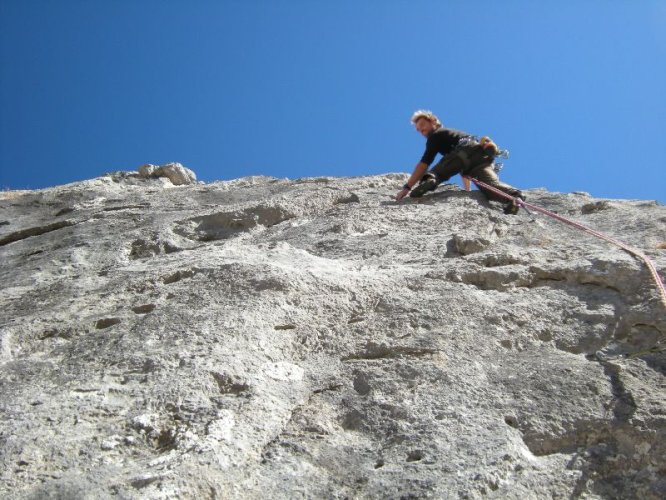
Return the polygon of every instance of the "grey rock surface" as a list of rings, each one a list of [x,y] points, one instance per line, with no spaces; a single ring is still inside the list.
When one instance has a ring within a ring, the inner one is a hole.
[[[307,178],[294,181],[254,176],[225,182],[181,185],[123,172],[44,190],[0,193],[0,498],[663,498],[666,487],[666,315],[647,269],[624,251],[542,216],[504,216],[500,206],[453,186],[442,186],[433,195],[396,204],[391,198],[407,178],[402,174],[352,178]],[[535,189],[526,191],[529,201],[587,224],[646,252],[662,273],[666,265],[666,207],[651,201],[597,200],[584,193],[561,194]]]

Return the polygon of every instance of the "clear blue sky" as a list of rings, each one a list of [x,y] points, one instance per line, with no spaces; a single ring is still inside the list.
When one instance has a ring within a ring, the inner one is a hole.
[[[366,175],[389,172],[410,172],[422,154],[424,141],[409,124],[410,113],[419,108],[433,109],[446,125],[480,135],[487,134],[512,151],[501,178],[521,188],[542,187],[561,192],[586,191],[598,197],[666,200],[666,1],[580,1],[306,0],[96,0],[0,0],[0,188],[38,188],[95,177],[112,170],[134,170],[143,163],[182,162],[206,182],[260,174],[281,177]]]

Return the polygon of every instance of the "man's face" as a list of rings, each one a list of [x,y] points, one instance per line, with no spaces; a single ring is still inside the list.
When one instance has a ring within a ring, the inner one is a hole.
[[[433,123],[429,120],[425,118],[421,118],[415,123],[415,127],[418,132],[426,138],[435,128]]]

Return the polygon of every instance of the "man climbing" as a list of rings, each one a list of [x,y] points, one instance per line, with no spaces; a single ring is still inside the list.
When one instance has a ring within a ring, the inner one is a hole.
[[[400,201],[408,194],[415,198],[423,196],[426,192],[435,190],[438,185],[458,173],[475,178],[514,197],[525,199],[521,191],[500,181],[493,167],[493,161],[498,152],[497,146],[487,136],[478,141],[468,134],[457,130],[445,128],[437,117],[431,111],[419,110],[414,113],[411,120],[417,131],[427,138],[425,152],[407,182],[396,196],[396,201]],[[504,198],[486,189],[479,188],[489,200],[507,201]],[[512,202],[507,202],[504,208],[506,214],[517,214],[519,206]],[[426,172],[438,153],[444,156],[430,171]],[[418,186],[414,187],[419,182]]]

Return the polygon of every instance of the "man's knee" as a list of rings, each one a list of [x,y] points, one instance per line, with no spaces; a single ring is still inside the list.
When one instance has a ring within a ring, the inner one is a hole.
[[[454,154],[449,154],[432,168],[430,172],[436,176],[439,182],[444,182],[462,171],[464,165],[463,160]]]
[[[480,181],[493,186],[498,183],[500,183],[499,178],[495,172],[493,168],[492,164],[484,164],[477,166],[470,171],[468,175]]]

